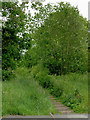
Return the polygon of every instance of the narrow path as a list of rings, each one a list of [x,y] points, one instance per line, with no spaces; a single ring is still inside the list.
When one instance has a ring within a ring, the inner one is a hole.
[[[55,107],[58,112],[59,115],[59,113],[64,114],[73,114],[74,113],[73,110],[72,110],[68,107],[64,105],[58,100],[51,95],[49,97],[51,101]]]

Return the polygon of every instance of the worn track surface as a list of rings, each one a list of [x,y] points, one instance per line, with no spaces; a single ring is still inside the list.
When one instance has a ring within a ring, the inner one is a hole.
[[[64,114],[74,114],[73,110],[72,110],[68,107],[64,105],[58,100],[51,95],[49,97],[55,107],[58,112],[59,115],[59,113]]]

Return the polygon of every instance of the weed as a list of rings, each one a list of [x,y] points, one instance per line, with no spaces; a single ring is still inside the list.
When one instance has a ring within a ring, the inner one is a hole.
[[[9,81],[5,81],[2,83],[3,85],[2,104],[2,112],[3,116],[6,115],[47,115],[50,113],[48,112],[55,113],[56,111],[54,107],[48,97],[48,92],[43,89],[28,73],[28,70],[24,68],[19,68],[15,71],[16,75],[16,78],[12,79]]]

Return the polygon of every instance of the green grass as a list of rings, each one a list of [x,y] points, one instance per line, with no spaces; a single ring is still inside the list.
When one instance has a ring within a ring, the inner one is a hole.
[[[3,87],[2,100],[2,112],[3,116],[12,115],[48,115],[51,111],[51,113],[55,113],[56,111],[54,107],[49,99],[48,94],[48,92],[43,89],[37,82],[32,79],[33,78],[29,76],[28,71],[26,68],[18,68],[15,73],[16,74],[16,78],[13,79],[9,81],[5,81],[1,84],[3,84],[2,89]]]
[[[60,87],[61,85],[61,89],[63,89],[62,95],[59,97],[59,100],[67,106],[72,108],[74,111],[74,112],[79,113],[88,113],[88,75],[87,73],[83,74],[76,73],[72,73],[70,74],[59,76],[54,76],[52,77],[56,80],[54,81],[59,84]]]
[[[79,113],[88,113],[88,73],[81,74],[79,73],[71,73],[66,75],[58,76],[53,76],[49,75],[43,71],[41,70],[39,71],[38,69],[38,73],[34,73],[34,72],[29,73],[29,71],[25,68],[18,68],[15,72],[16,77],[15,78],[10,80],[11,81],[4,81],[3,84],[3,92],[2,97],[3,105],[2,103],[3,108],[2,110],[3,116],[8,115],[48,115],[50,112],[54,114],[55,113],[57,112],[51,102],[48,97],[48,93],[47,91],[48,89],[49,90],[51,94],[58,98],[61,102],[72,109],[73,109],[74,112]],[[43,87],[47,88],[47,90],[46,90],[41,87],[40,85],[44,86]],[[33,73],[33,75],[31,74]],[[46,87],[45,86],[46,84]]]
[[[74,112],[79,113],[88,113],[88,74],[87,72],[83,74],[79,73],[70,73],[65,75],[59,76],[52,75],[48,75],[47,69],[45,69],[41,66],[38,64],[39,65],[35,66],[31,69],[31,74],[34,79],[39,82],[39,84],[45,88],[47,88],[52,95],[56,97],[64,104],[72,109],[73,109]]]

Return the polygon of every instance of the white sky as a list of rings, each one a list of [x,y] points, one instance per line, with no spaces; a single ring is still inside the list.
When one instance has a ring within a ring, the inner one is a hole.
[[[45,4],[48,3],[55,3],[63,1],[64,2],[68,2],[73,6],[78,6],[78,8],[80,12],[80,13],[82,16],[87,18],[88,20],[88,3],[90,0],[45,0],[44,4],[45,2]]]
[[[79,9],[80,13],[84,17],[88,19],[88,16],[90,16],[90,11],[88,12],[88,3],[90,0],[44,0],[44,2],[42,3],[47,4],[47,3],[53,3],[56,4],[57,2],[69,2],[71,5],[76,7],[77,5],[78,9]],[[39,1],[39,0],[35,0],[35,1]],[[22,1],[22,0],[19,0],[19,1]],[[32,0],[29,1],[32,1]],[[90,10],[90,9],[89,9]],[[90,17],[89,18],[90,18]]]

